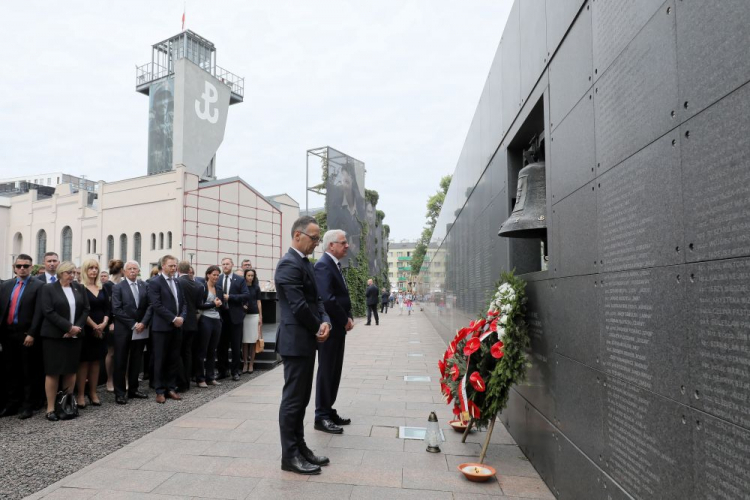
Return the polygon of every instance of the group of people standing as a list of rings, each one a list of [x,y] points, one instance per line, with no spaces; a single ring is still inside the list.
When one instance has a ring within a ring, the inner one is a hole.
[[[15,277],[0,284],[0,366],[5,382],[0,388],[0,417],[18,414],[22,420],[31,417],[34,410],[46,406],[46,419],[59,420],[54,405],[60,392],[74,395],[78,408],[102,405],[97,393],[103,359],[108,373],[107,386],[115,395],[116,404],[127,404],[129,398],[149,398],[139,387],[140,372],[155,390],[157,403],[182,399],[179,393],[189,391],[192,380],[201,388],[221,384],[216,380],[228,377],[239,380],[241,374],[253,372],[255,344],[262,335],[262,311],[258,279],[248,259],[236,273],[231,257],[222,259],[221,267],[214,265],[207,269],[204,278],[196,278],[189,262],[179,262],[174,256],[165,255],[146,281],[140,278],[140,264],[134,261],[110,261],[108,270],[101,270],[97,261],[89,258],[80,265],[80,277],[73,262],[60,262],[55,251],[44,254],[44,272],[32,277],[33,259],[27,254],[17,255],[13,264]]]

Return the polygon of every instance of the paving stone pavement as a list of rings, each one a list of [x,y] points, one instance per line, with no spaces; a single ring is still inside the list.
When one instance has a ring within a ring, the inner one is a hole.
[[[29,497],[33,499],[166,499],[191,498],[246,499],[298,498],[313,499],[478,499],[555,499],[499,421],[495,428],[486,462],[498,470],[498,478],[485,483],[470,483],[455,469],[459,463],[477,460],[484,432],[473,432],[466,442],[446,424],[452,417],[450,408],[442,402],[436,362],[447,347],[423,314],[401,315],[391,313],[381,316],[381,325],[365,326],[361,319],[347,337],[346,356],[336,408],[340,415],[353,419],[342,435],[329,435],[313,429],[314,393],[306,414],[306,442],[316,453],[328,456],[332,461],[318,476],[301,476],[280,470],[278,411],[284,371],[280,368],[269,371]],[[424,442],[397,439],[399,425],[425,427],[430,411],[437,413],[446,438],[439,454],[426,453]],[[431,382],[404,382],[404,375],[429,375]]]

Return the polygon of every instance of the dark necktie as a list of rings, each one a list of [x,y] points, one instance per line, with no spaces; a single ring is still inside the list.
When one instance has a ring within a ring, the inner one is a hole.
[[[343,273],[342,267],[340,262],[337,262],[337,266],[340,273],[344,282],[345,286],[347,289],[348,291],[348,284],[347,284],[344,276]]]

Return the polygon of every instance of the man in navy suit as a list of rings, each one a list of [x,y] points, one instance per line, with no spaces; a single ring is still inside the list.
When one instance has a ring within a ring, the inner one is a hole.
[[[165,255],[160,261],[162,272],[150,280],[147,287],[149,300],[153,311],[152,324],[150,334],[152,341],[154,364],[154,387],[156,391],[156,402],[163,404],[167,398],[178,400],[183,399],[177,393],[177,373],[179,365],[181,343],[182,337],[181,329],[187,313],[185,301],[179,281],[175,277],[177,266],[177,259],[170,255]]]
[[[56,272],[57,267],[60,263],[58,254],[54,252],[48,252],[44,254],[44,260],[43,262],[45,270],[44,274],[38,275],[36,278],[44,283],[53,283],[57,281]]]
[[[147,284],[141,280],[137,278],[140,270],[139,264],[134,261],[128,261],[124,267],[124,279],[114,286],[112,294],[112,309],[115,320],[114,335],[114,365],[113,380],[116,404],[126,404],[128,398],[146,399],[147,395],[139,391],[138,375],[141,370],[144,349],[147,343],[147,338],[132,340],[133,333],[142,333],[149,326],[152,316],[152,309],[149,303]],[[127,393],[126,398],[126,369],[128,374]]]
[[[334,408],[341,377],[345,346],[346,333],[354,327],[349,292],[342,272],[340,260],[346,256],[349,246],[346,233],[342,230],[333,229],[326,232],[323,238],[325,252],[315,265],[316,284],[332,326],[329,340],[318,345],[318,368],[316,384],[316,404],[314,429],[340,435],[343,431],[341,426],[351,424],[350,419],[340,417]]]
[[[20,412],[19,419],[31,418],[34,399],[40,399],[44,382],[44,374],[41,362],[41,351],[38,342],[35,346],[33,332],[39,328],[43,316],[35,314],[40,291],[44,285],[42,281],[31,277],[32,258],[25,254],[19,254],[14,263],[16,278],[5,281],[0,288],[0,341],[3,361],[0,365],[6,369],[3,377],[8,395],[7,401],[4,408],[0,408],[0,417],[13,415]]]
[[[242,347],[243,325],[246,313],[242,305],[250,299],[250,293],[244,277],[233,273],[233,260],[226,256],[221,262],[223,274],[218,279],[224,295],[221,299],[224,304],[220,312],[222,321],[222,331],[217,351],[219,379],[226,378],[228,368],[234,380],[239,381],[243,362],[241,353]],[[232,353],[231,367],[229,363],[228,350],[231,345]]]
[[[307,256],[313,252],[320,239],[320,230],[315,217],[303,216],[296,220],[292,227],[292,246],[277,264],[275,279],[280,311],[280,323],[277,331],[276,348],[283,360],[285,381],[279,412],[279,422],[282,453],[281,469],[302,474],[317,474],[321,472],[320,465],[328,465],[328,457],[317,456],[307,447],[304,437],[304,423],[305,409],[310,401],[317,343],[326,341],[330,333],[330,320],[321,301],[315,279],[315,272]]]

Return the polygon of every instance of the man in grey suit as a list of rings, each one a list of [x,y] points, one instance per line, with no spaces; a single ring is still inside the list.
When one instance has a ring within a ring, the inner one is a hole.
[[[279,262],[275,274],[277,295],[281,311],[276,344],[277,352],[282,356],[285,382],[279,412],[279,422],[282,453],[281,469],[301,474],[320,474],[320,465],[328,465],[328,457],[317,456],[307,447],[304,437],[304,423],[305,409],[310,401],[317,343],[327,341],[331,325],[316,285],[314,269],[306,256],[312,253],[320,240],[320,230],[315,217],[304,216],[295,221],[292,228],[292,246]]]

